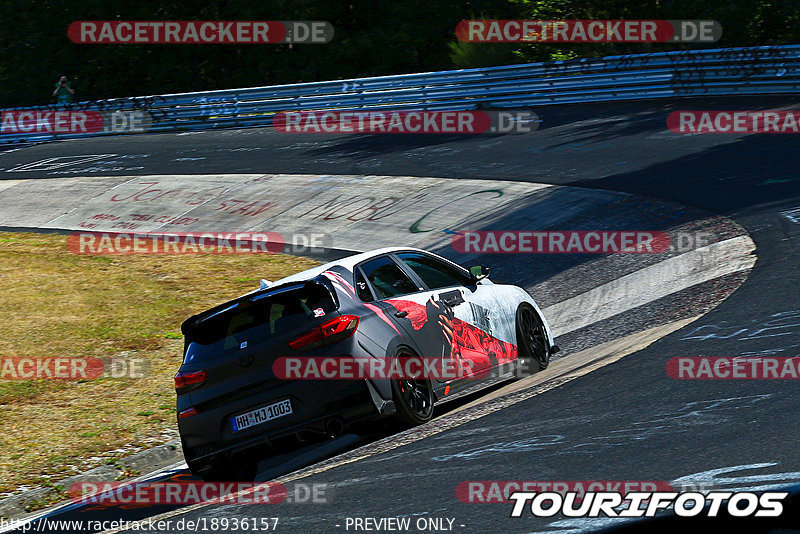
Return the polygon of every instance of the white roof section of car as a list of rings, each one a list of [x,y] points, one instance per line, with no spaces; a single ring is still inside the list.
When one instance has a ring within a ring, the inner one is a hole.
[[[314,278],[329,269],[336,266],[341,266],[352,271],[357,264],[361,262],[382,254],[399,251],[408,251],[427,252],[420,249],[409,247],[386,247],[357,254],[343,258],[303,271],[276,281],[272,284],[273,286],[290,282],[304,281]]]

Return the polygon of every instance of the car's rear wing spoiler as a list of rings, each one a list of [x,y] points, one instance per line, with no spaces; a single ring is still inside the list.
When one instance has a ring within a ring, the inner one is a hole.
[[[310,287],[322,287],[329,293],[337,308],[340,304],[336,292],[327,277],[321,275],[313,279],[297,282],[290,282],[274,286],[266,287],[246,294],[192,316],[185,320],[181,325],[181,329],[185,342],[194,337],[196,327],[203,321],[236,308],[244,302],[254,302],[260,299],[279,294],[288,291],[292,291]]]

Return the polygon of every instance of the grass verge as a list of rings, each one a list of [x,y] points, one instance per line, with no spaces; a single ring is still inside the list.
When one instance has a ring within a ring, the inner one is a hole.
[[[141,379],[51,380],[0,380],[0,435],[4,436],[0,453],[0,496],[33,486],[51,485],[54,481],[120,457],[139,448],[154,446],[176,435],[175,402],[172,377],[180,364],[183,343],[179,324],[190,315],[256,288],[261,277],[274,280],[317,265],[313,260],[283,255],[82,256],[68,252],[65,235],[0,232],[0,316],[3,328],[0,337],[0,358],[95,357],[140,357],[149,360],[149,374]]]

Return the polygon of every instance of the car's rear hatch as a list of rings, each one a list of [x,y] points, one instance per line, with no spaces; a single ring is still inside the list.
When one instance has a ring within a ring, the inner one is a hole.
[[[319,278],[312,281],[288,284],[251,293],[187,319],[182,326],[185,342],[184,360],[180,372],[205,371],[205,379],[201,385],[185,393],[190,396],[192,405],[201,413],[225,405],[236,406],[240,400],[252,397],[273,387],[278,381],[272,371],[272,365],[276,358],[288,355],[291,351],[287,343],[315,325],[338,315],[335,293],[325,280]]]

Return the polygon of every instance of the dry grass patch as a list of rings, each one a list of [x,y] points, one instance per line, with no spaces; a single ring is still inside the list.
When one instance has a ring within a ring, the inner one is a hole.
[[[51,481],[112,460],[140,447],[162,442],[175,433],[175,397],[171,379],[181,362],[182,342],[179,324],[190,315],[256,288],[260,278],[277,279],[317,265],[313,260],[283,255],[80,256],[67,252],[65,235],[0,232],[0,316],[3,328],[0,338],[0,357],[139,357],[148,359],[150,371],[145,379],[103,379],[79,381],[31,380],[0,380],[0,431],[4,446],[0,450],[0,493],[13,492],[21,487],[47,484]]]

